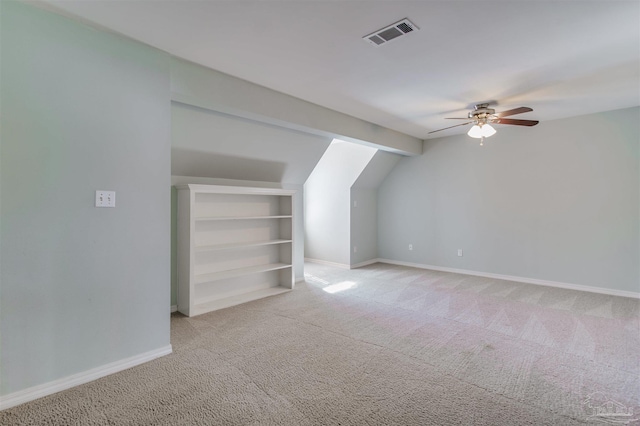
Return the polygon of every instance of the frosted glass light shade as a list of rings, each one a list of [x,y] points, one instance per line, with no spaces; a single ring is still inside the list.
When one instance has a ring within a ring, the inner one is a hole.
[[[468,131],[467,135],[473,138],[479,138],[483,137],[481,127],[477,125],[475,125]]]
[[[468,132],[467,135],[473,138],[478,138],[489,137],[495,134],[496,130],[488,124],[483,124],[482,126],[478,125],[474,125]]]
[[[484,124],[481,128],[481,135],[485,137],[489,137],[495,134],[497,132],[496,131],[493,127],[488,124]]]

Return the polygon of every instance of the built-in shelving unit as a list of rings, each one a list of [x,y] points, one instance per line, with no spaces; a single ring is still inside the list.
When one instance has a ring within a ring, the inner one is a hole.
[[[178,311],[188,316],[192,316],[292,290],[295,280],[292,264],[293,248],[293,196],[296,191],[279,189],[187,184],[175,186],[178,190]]]

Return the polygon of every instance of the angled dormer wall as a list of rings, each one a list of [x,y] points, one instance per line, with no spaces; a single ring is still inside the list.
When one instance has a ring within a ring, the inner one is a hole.
[[[304,185],[305,199],[305,257],[311,259],[343,266],[350,265],[350,230],[351,226],[350,213],[350,189],[378,150],[369,147],[338,140],[334,140],[320,160]]]
[[[365,146],[338,140],[333,141],[305,183],[305,257],[310,260],[322,262],[350,268],[377,258],[377,188],[395,165],[400,156]]]
[[[356,267],[370,262],[378,258],[378,188],[389,174],[401,157],[395,154],[378,150],[366,166],[351,188],[351,210],[350,219],[351,223],[350,242],[351,252],[350,267]]]

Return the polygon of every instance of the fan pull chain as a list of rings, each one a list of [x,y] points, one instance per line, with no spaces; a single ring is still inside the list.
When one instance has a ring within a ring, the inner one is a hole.
[[[485,138],[484,137],[483,135],[480,140],[480,146],[483,146],[483,142]]]

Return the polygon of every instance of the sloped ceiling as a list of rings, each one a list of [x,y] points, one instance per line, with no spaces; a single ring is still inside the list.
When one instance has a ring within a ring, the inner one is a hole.
[[[174,55],[338,111],[420,138],[428,138],[430,131],[451,125],[444,117],[463,116],[474,103],[493,100],[498,111],[521,106],[531,106],[535,111],[517,117],[548,120],[640,105],[640,2],[636,1],[319,1],[308,0],[286,1],[148,1],[126,0],[109,1],[45,0],[38,4],[101,26],[162,49]],[[380,47],[374,47],[361,40],[363,36],[403,18],[410,18],[421,30]],[[463,132],[467,128],[459,128],[432,135],[441,136]]]
[[[262,123],[178,103],[172,103],[172,175],[227,179],[301,184],[305,182],[331,142],[331,139],[293,131]]]

